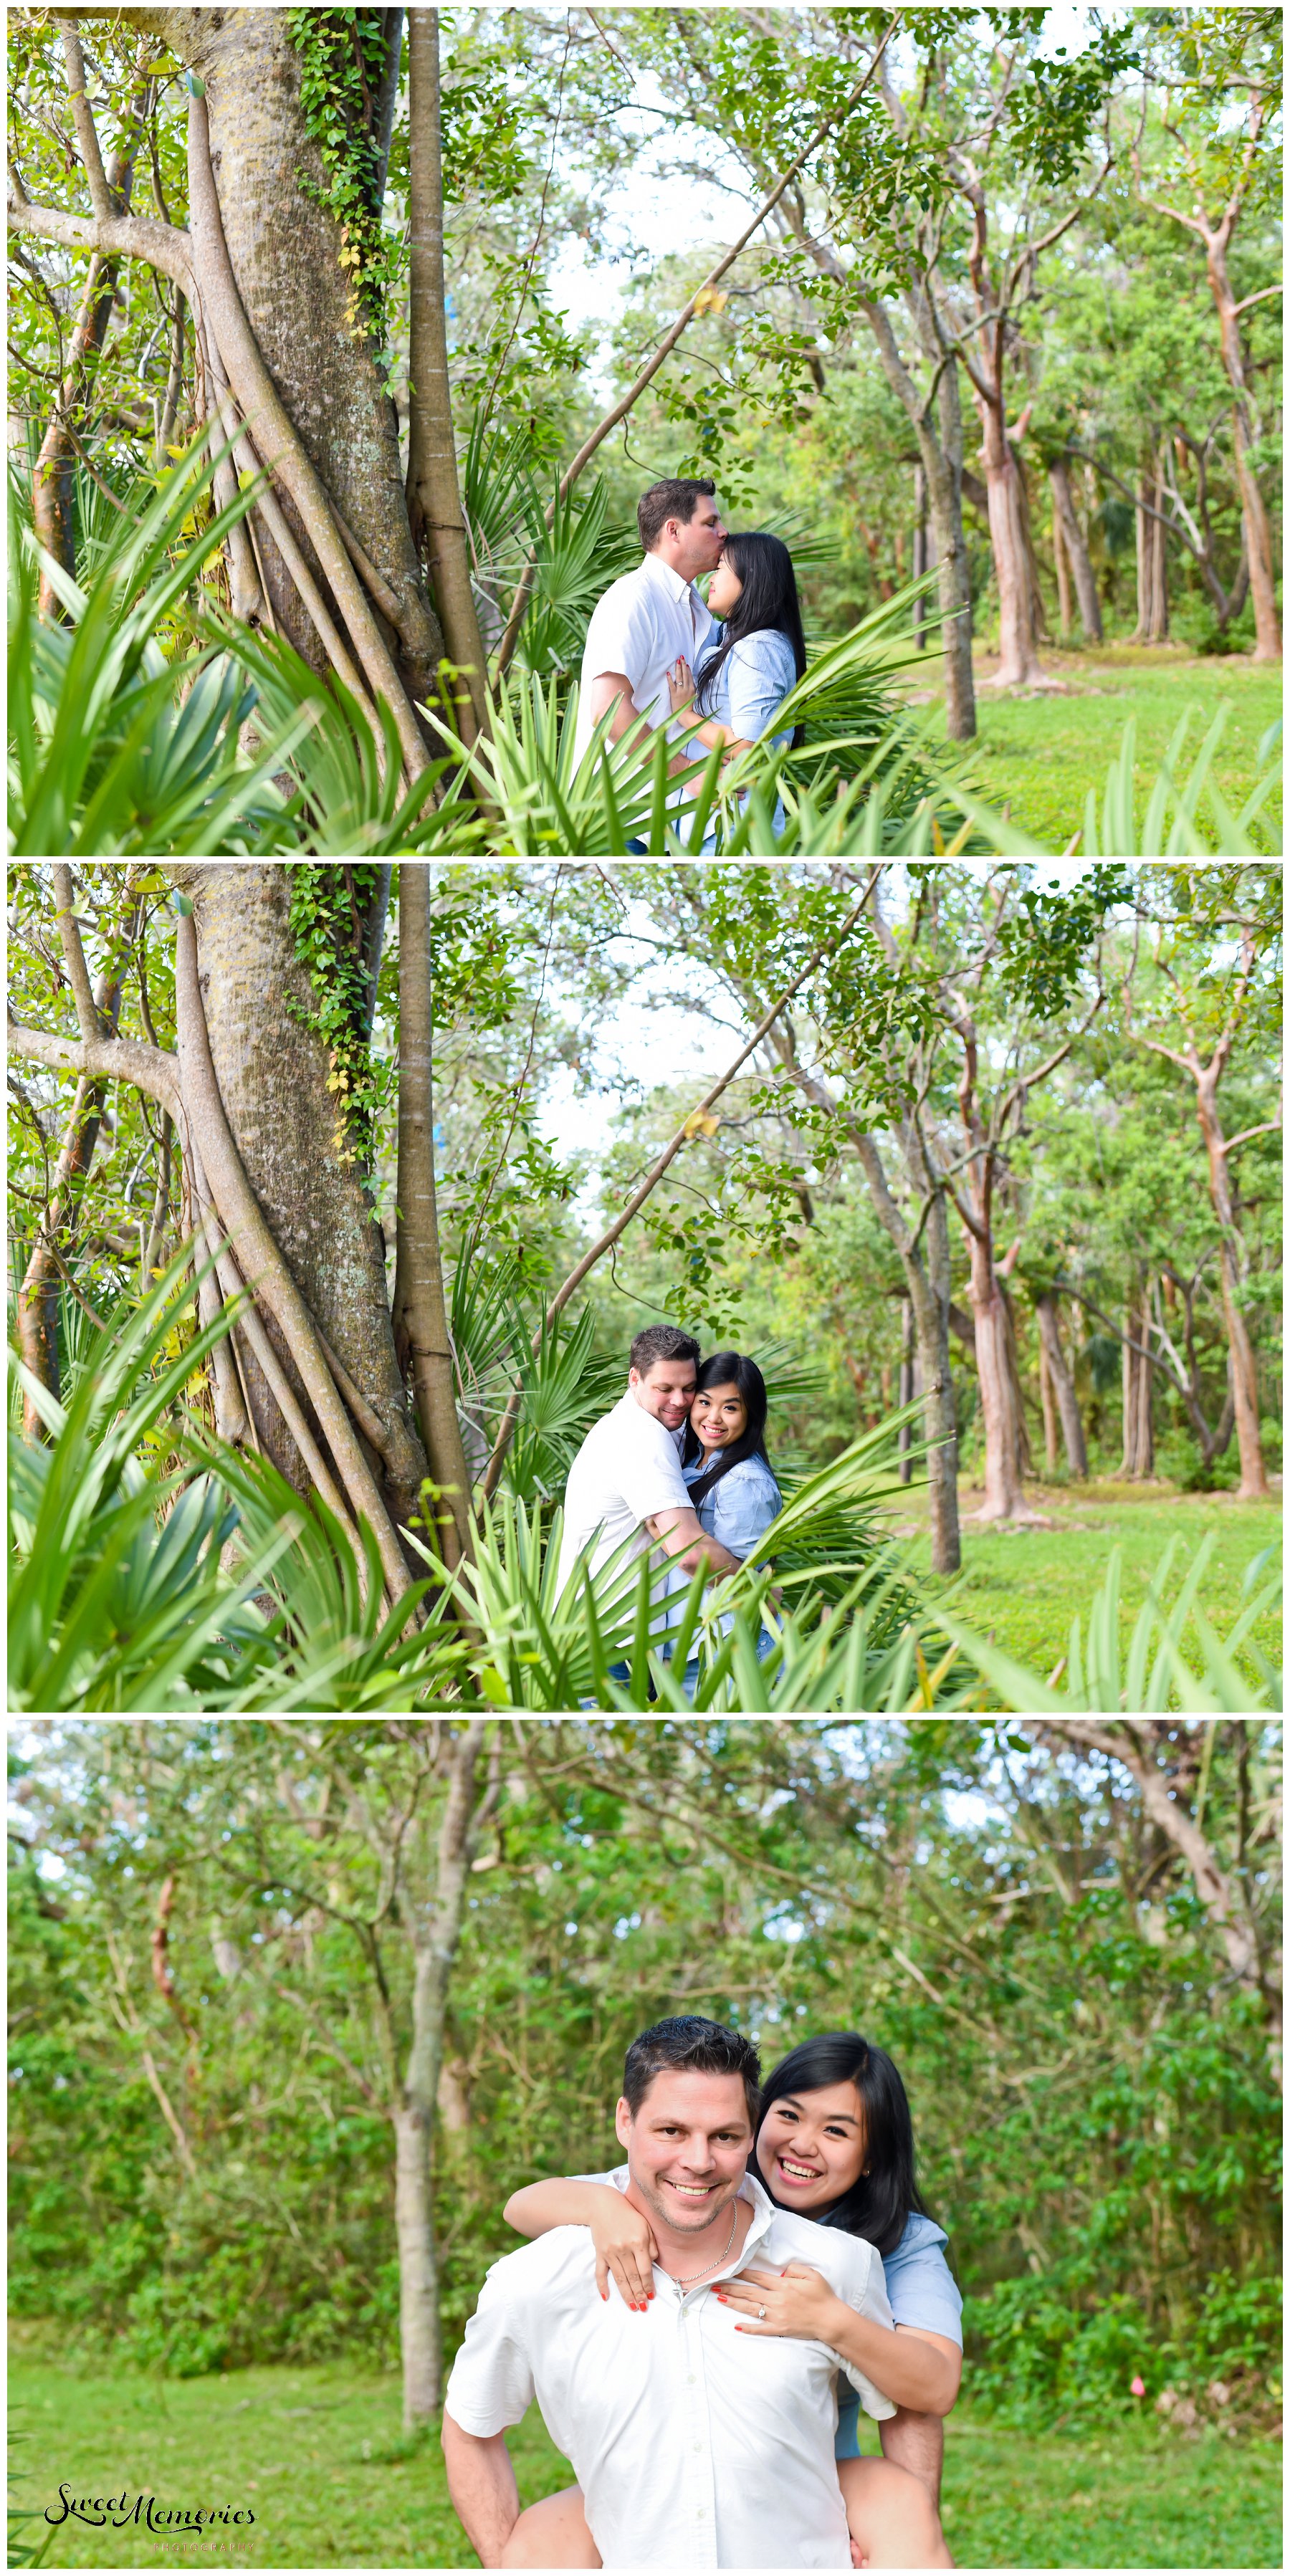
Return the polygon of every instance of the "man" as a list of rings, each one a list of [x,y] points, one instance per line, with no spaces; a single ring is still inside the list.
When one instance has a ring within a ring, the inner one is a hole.
[[[720,630],[693,584],[716,567],[726,536],[712,480],[671,477],[650,488],[638,503],[637,519],[645,560],[639,569],[611,584],[591,616],[583,658],[575,744],[576,760],[585,754],[598,721],[612,707],[609,741],[617,741],[643,714],[653,726],[678,735],[687,719],[673,718],[667,673],[682,656],[693,670]],[[687,765],[683,753],[668,763],[674,775]]]
[[[650,2220],[659,2252],[652,2300],[634,2315],[617,2290],[599,2299],[590,2231],[560,2226],[492,2266],[449,2380],[442,2433],[450,2497],[484,2566],[587,2565],[586,2530],[605,2567],[665,2565],[681,2568],[852,2565],[847,2523],[834,2462],[835,2376],[840,2366],[874,2418],[896,2411],[868,2379],[824,2344],[794,2337],[743,2338],[716,2293],[732,2272],[808,2262],[842,2301],[879,2325],[893,2326],[879,2257],[871,2245],[777,2209],[747,2164],[754,2135],[760,2070],[755,2050],[737,2033],[694,2016],[657,2023],[629,2047],[615,2129],[628,2158],[627,2199]],[[584,2497],[585,2529],[553,2530],[559,2499],[521,2514],[503,2428],[519,2421],[535,2394],[552,2438],[572,2463]]]
[[[645,1327],[631,1343],[628,1391],[584,1439],[567,1479],[558,1588],[563,1591],[580,1551],[594,1540],[589,1563],[593,1573],[624,1545],[624,1563],[649,1552],[655,1544],[690,1577],[704,1564],[714,1575],[736,1571],[739,1560],[702,1529],[681,1471],[680,1456],[684,1430],[694,1392],[699,1350],[696,1340],[672,1325]]]

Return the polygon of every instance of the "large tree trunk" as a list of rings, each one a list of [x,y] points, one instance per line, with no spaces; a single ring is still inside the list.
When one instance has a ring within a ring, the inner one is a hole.
[[[1039,1327],[1041,1349],[1051,1392],[1056,1398],[1069,1470],[1073,1477],[1083,1479],[1089,1474],[1084,1430],[1074,1383],[1063,1352],[1055,1297],[1050,1294],[1035,1298],[1035,1310]]]
[[[353,1382],[382,1423],[389,1453],[383,1462],[367,1451],[393,1520],[406,1521],[417,1508],[427,1461],[407,1413],[387,1301],[382,1240],[327,1077],[331,1068],[327,1042],[306,1020],[317,1011],[308,976],[296,955],[289,915],[292,871],[273,865],[216,863],[173,867],[169,874],[193,900],[201,992],[215,1071],[227,1121],[271,1233],[310,1311]],[[253,1352],[242,1350],[247,1393],[262,1444],[279,1470],[303,1492],[308,1482],[274,1396]],[[264,1326],[296,1394],[304,1391],[285,1340],[271,1314]]]
[[[975,396],[980,420],[992,550],[999,597],[1000,662],[990,684],[999,688],[1015,685],[1046,685],[1036,646],[1032,583],[1019,459],[1005,429],[997,404]]]
[[[134,23],[148,23],[205,84],[212,166],[224,234],[243,305],[276,388],[329,496],[400,606],[400,632],[382,628],[404,686],[415,700],[430,697],[444,640],[423,580],[409,525],[394,409],[383,383],[377,353],[340,261],[342,230],[332,211],[301,184],[325,192],[326,174],[319,149],[307,129],[301,97],[301,58],[290,41],[285,10],[200,9],[127,10]],[[327,669],[326,655],[271,533],[257,528],[273,615],[282,632],[314,668]],[[388,9],[386,75],[371,102],[372,130],[388,149],[403,12]],[[334,615],[334,603],[295,504],[279,484],[278,499],[289,528]]]
[[[1064,460],[1060,459],[1049,468],[1049,479],[1054,505],[1054,529],[1060,526],[1063,545],[1073,578],[1081,621],[1086,639],[1095,643],[1103,640],[1102,619],[1095,578],[1071,489],[1068,469]]]

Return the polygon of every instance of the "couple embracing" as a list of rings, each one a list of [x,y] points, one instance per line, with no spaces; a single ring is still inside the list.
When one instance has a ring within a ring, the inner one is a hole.
[[[714,1578],[732,1573],[750,1557],[781,1509],[781,1496],[765,1452],[767,1393],[761,1370],[748,1356],[726,1349],[701,1360],[698,1340],[671,1324],[643,1328],[631,1344],[628,1390],[585,1438],[567,1477],[557,1591],[562,1594],[583,1560],[593,1576],[613,1558],[620,1568],[647,1554],[653,1562],[654,1633],[666,1637],[669,1600],[676,1609],[701,1567]],[[691,1697],[699,1670],[697,1650],[685,1667],[684,1687]],[[759,1660],[771,1652],[774,1638],[764,1626],[756,1643]],[[626,1678],[627,1665],[612,1667],[617,1678]]]
[[[580,762],[605,716],[611,743],[644,720],[676,742],[689,730],[691,739],[669,757],[669,771],[676,777],[706,750],[722,747],[724,764],[767,736],[777,750],[790,746],[791,730],[775,730],[776,713],[807,669],[795,573],[783,541],[766,532],[730,533],[723,524],[712,480],[671,477],[652,486],[638,502],[637,517],[644,558],[641,567],[612,584],[592,614],[583,657],[574,756]],[[706,603],[695,585],[710,574]],[[781,804],[775,815],[776,834],[784,828]]]
[[[937,2511],[943,2419],[958,2395],[961,2302],[942,2250],[946,2242],[915,2190],[912,2130],[904,2087],[891,2059],[854,2032],[828,2033],[800,2044],[761,2082],[757,2052],[740,2033],[690,2015],[653,2024],[629,2046],[614,2126],[625,2160],[610,2172],[527,2185],[505,2205],[509,2224],[533,2241],[491,2267],[449,2380],[442,2425],[452,2503],[484,2567],[950,2567]],[[572,2464],[579,2483],[522,2511],[504,2435],[536,2397],[550,2435]],[[882,2460],[859,2455],[859,2407],[881,2424]]]

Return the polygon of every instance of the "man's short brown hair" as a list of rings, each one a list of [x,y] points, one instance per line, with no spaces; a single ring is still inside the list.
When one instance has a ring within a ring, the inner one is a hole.
[[[637,506],[638,529],[643,550],[649,551],[655,546],[667,520],[674,517],[687,526],[692,519],[700,496],[715,497],[716,485],[711,479],[669,478],[654,484],[640,499]]]
[[[637,2036],[627,2049],[622,2093],[635,2120],[656,2076],[667,2070],[736,2075],[742,2082],[750,2126],[756,2131],[760,2113],[760,2062],[756,2048],[743,2035],[701,2016],[678,2016],[664,2019]]]
[[[697,1340],[677,1327],[665,1323],[643,1328],[635,1337],[630,1348],[630,1365],[644,1378],[658,1361],[691,1361],[697,1367],[700,1353]]]

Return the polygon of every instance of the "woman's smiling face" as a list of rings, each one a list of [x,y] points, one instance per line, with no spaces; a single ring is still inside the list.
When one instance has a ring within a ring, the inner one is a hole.
[[[691,1406],[691,1425],[705,1450],[721,1449],[740,1437],[747,1424],[747,1407],[738,1387],[733,1381],[714,1385],[696,1393]]]
[[[776,2099],[766,2113],[757,2139],[756,2160],[762,2178],[782,2204],[804,2213],[831,2204],[851,2189],[861,2174],[865,2158],[865,2123],[859,2094],[853,2083],[846,2082]]]

